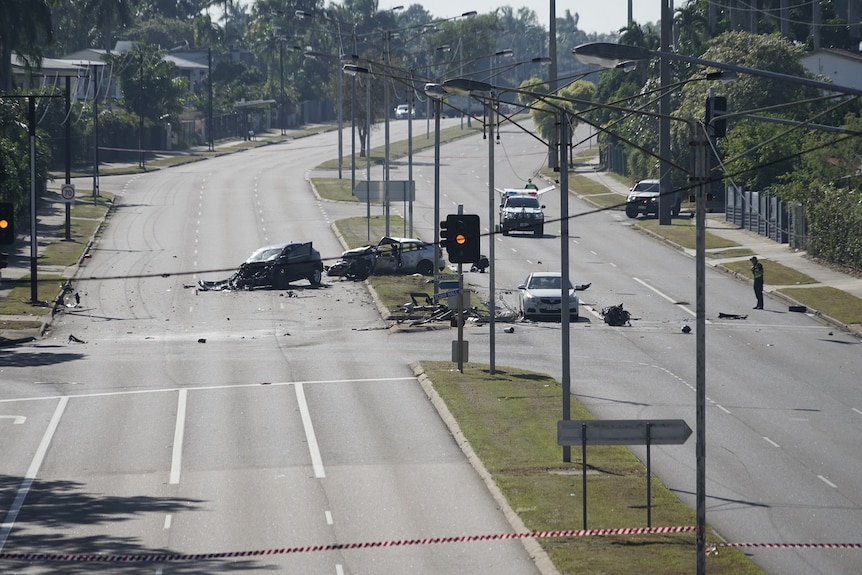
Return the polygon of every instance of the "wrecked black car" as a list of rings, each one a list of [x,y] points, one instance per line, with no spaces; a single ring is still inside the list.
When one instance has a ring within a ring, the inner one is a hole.
[[[313,248],[311,242],[302,243],[292,242],[288,243],[263,247],[257,250],[241,264],[238,270],[228,279],[219,281],[198,281],[198,288],[205,290],[234,290],[260,288],[287,289],[292,282],[305,279],[313,286],[320,286],[324,267],[319,252]]]
[[[404,238],[384,237],[375,245],[368,245],[343,252],[341,260],[327,269],[327,275],[344,277],[348,279],[365,280],[369,275],[398,274],[418,274],[426,276],[433,275],[435,267],[439,270],[444,269],[445,265],[440,249],[431,244],[415,238]]]

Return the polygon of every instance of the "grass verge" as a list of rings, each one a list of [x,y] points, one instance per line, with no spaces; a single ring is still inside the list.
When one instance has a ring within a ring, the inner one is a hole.
[[[583,525],[580,450],[572,449],[572,464],[561,462],[561,449],[556,443],[556,427],[560,405],[560,384],[548,375],[504,367],[491,376],[486,365],[466,363],[462,374],[449,362],[422,362],[422,367],[474,450],[514,510],[531,531],[580,529]],[[656,535],[543,539],[538,540],[561,573],[629,573],[670,575],[693,573],[697,561],[694,533]],[[623,446],[595,446],[587,451],[588,475],[587,485],[588,528],[646,527],[646,480],[644,466]],[[687,526],[696,524],[694,513],[653,477],[652,484],[652,522],[654,526]],[[708,558],[709,573],[742,575],[764,573],[738,549],[724,549]],[[572,419],[594,419],[581,404],[572,400]],[[708,543],[720,543],[717,534],[708,532]]]
[[[696,228],[694,220],[687,218],[674,218],[670,225],[660,225],[658,218],[653,219],[643,219],[633,220],[633,226],[652,233],[687,249],[696,249]],[[705,247],[709,250],[739,247],[736,243],[706,231],[705,236]]]
[[[49,313],[61,289],[64,278],[58,275],[39,275],[36,287],[37,299],[37,305],[31,304],[31,285],[30,276],[25,276],[18,280],[4,280],[4,282],[14,281],[15,285],[10,292],[8,296],[0,301],[0,315],[29,315],[38,317]],[[23,322],[11,320],[6,320],[9,324],[3,329],[35,327],[28,322]]]
[[[797,285],[817,283],[815,279],[805,274],[776,262],[768,260],[761,260],[765,271],[765,279],[772,285]],[[747,259],[742,261],[728,262],[721,264],[727,269],[743,276],[751,277],[751,264]]]
[[[481,131],[478,121],[471,127],[463,127],[457,126],[441,129],[440,134],[441,145],[451,141],[469,136]],[[412,142],[412,150],[414,154],[420,151],[434,147],[435,141],[433,134],[423,134],[418,136],[414,136]],[[409,150],[407,140],[401,140],[394,142],[390,142],[390,160],[406,156]],[[343,157],[341,169],[348,170],[352,168],[351,161],[355,159],[357,170],[364,170],[366,166],[366,157],[360,157],[352,158],[348,150],[347,155]],[[372,165],[379,165],[383,163],[385,158],[385,149],[381,147],[371,149],[369,160]],[[317,168],[323,170],[334,170],[338,168],[338,158],[320,163]],[[331,198],[324,195],[319,187],[317,192],[326,199],[343,199],[341,198]],[[356,197],[351,195],[347,201],[359,201]],[[315,178],[312,183],[317,187],[319,182]],[[347,182],[349,187],[349,178]]]
[[[838,320],[847,325],[862,324],[862,299],[856,297],[833,287],[825,286],[804,288],[782,288],[777,291],[802,304],[827,316]]]

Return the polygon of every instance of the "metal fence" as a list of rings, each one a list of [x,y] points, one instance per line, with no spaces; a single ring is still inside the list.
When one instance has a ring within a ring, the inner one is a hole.
[[[726,190],[725,213],[725,220],[745,229],[769,238],[778,243],[787,243],[792,247],[806,250],[807,240],[807,226],[802,205],[796,202],[789,202],[755,191],[745,191],[729,186]]]

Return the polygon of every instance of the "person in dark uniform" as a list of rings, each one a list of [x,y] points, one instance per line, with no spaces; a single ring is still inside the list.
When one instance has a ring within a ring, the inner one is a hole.
[[[763,294],[764,274],[763,265],[759,262],[757,257],[751,257],[750,260],[752,265],[751,270],[754,281],[754,291],[757,303],[753,309],[763,309]]]

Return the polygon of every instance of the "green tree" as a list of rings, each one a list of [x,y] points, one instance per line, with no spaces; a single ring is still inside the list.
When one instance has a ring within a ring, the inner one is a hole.
[[[677,50],[683,54],[695,56],[703,53],[707,47],[710,38],[708,18],[706,12],[706,6],[702,3],[692,1],[677,9],[674,15],[674,25],[678,31]]]
[[[11,92],[13,88],[11,57],[14,52],[35,68],[39,68],[43,56],[42,49],[44,45],[50,43],[53,38],[52,16],[49,2],[45,0],[0,0],[0,91]]]
[[[117,29],[129,26],[133,23],[135,2],[131,0],[81,0],[81,10],[86,20],[94,25],[100,36],[102,47],[109,53],[114,47],[114,34]]]
[[[114,69],[120,70],[120,83],[122,88],[124,108],[132,114],[143,118],[146,125],[161,123],[164,117],[168,116],[175,120],[183,110],[183,99],[188,90],[184,79],[174,78],[174,63],[164,60],[165,52],[148,45],[136,45],[134,49],[119,56],[112,56]]]

